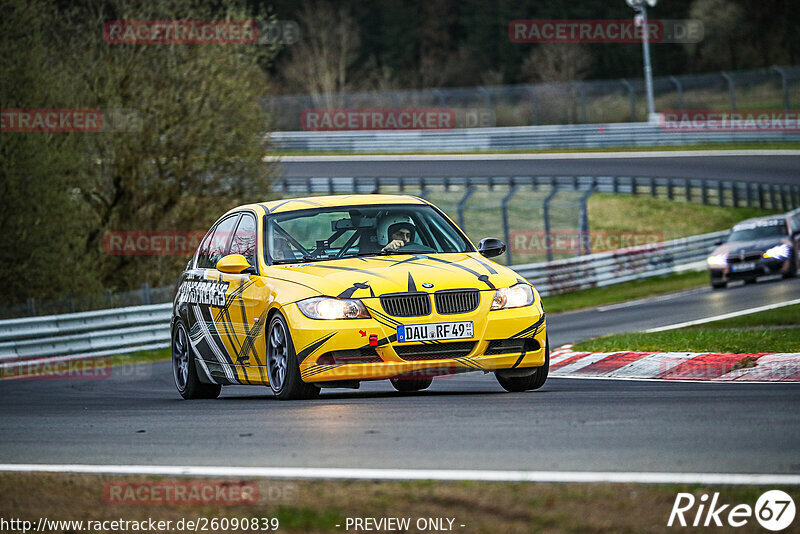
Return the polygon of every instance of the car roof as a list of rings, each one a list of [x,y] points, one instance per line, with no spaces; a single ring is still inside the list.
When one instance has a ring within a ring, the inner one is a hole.
[[[756,225],[760,223],[770,223],[774,224],[779,223],[787,224],[787,217],[786,214],[765,216],[747,219],[738,223],[733,226],[734,229],[738,227]]]
[[[254,209],[258,205],[269,213],[282,213],[294,211],[329,207],[384,204],[401,204],[424,205],[428,202],[415,196],[405,195],[368,194],[366,195],[341,195],[317,196],[276,200],[239,206],[229,211],[229,213],[246,209]]]

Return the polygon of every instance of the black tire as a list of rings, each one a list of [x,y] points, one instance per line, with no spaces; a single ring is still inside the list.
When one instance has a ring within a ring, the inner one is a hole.
[[[392,385],[398,392],[412,392],[424,390],[432,384],[433,378],[431,377],[415,378],[407,378],[400,377],[389,379]]]
[[[790,260],[789,268],[788,272],[783,274],[782,277],[785,279],[793,278],[797,276],[798,265],[797,262],[797,256],[793,250],[792,252],[793,256],[791,262]]]
[[[549,338],[546,342],[545,359],[545,363],[541,367],[535,368],[535,372],[531,375],[519,377],[504,377],[495,373],[496,378],[500,385],[508,392],[520,392],[534,390],[541,388],[545,383],[548,377],[549,371]]]
[[[711,285],[712,289],[723,289],[727,287],[727,282],[711,282]]]
[[[749,285],[757,283],[757,278],[750,278],[752,279],[747,279],[743,282],[747,285]]]
[[[280,313],[276,313],[270,321],[266,333],[266,356],[267,370],[270,386],[276,397],[280,400],[290,400],[309,399],[317,397],[320,392],[320,388],[302,380],[294,346],[288,326],[284,318]]]
[[[221,384],[207,384],[200,381],[195,360],[190,347],[188,333],[184,324],[179,320],[173,330],[172,341],[172,361],[173,377],[177,388],[183,399],[214,399],[218,397],[221,391]]]

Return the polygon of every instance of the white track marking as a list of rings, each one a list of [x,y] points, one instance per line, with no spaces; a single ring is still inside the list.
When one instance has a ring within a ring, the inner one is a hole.
[[[643,332],[649,333],[665,331],[687,327],[746,315],[763,311],[766,311],[800,303],[800,299],[793,300],[766,305],[754,308],[750,308],[738,311],[706,318],[649,329]]]
[[[706,288],[692,288],[694,289],[685,290],[660,296],[656,297],[647,297],[609,305],[600,306],[595,309],[598,311],[603,312],[634,306],[645,303],[661,302],[688,295],[702,293],[708,291]]]
[[[622,152],[585,152],[563,153],[507,153],[427,154],[359,154],[337,155],[281,156],[265,156],[262,161],[271,162],[301,163],[306,162],[349,162],[372,161],[487,161],[510,160],[545,160],[618,159],[680,157],[737,156],[800,156],[800,150],[721,150],[695,151],[684,150],[680,151]]]
[[[541,471],[481,470],[327,468],[190,466],[126,465],[46,464],[0,464],[0,472],[40,472],[86,474],[229,477],[262,478],[369,480],[427,480],[450,481],[469,480],[482,481],[586,483],[708,484],[769,485],[800,485],[800,474],[680,473],[654,472]]]

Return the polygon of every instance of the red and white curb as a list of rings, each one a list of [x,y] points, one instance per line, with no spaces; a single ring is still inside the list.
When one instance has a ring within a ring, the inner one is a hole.
[[[753,353],[747,354],[668,352],[575,352],[567,345],[552,352],[550,358],[550,376],[567,377],[679,380],[757,382],[800,382],[800,353]]]

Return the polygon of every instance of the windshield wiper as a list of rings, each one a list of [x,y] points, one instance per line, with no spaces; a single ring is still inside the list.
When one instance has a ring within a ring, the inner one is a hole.
[[[284,259],[278,260],[273,260],[272,264],[282,264],[293,263],[310,262],[314,262],[323,261],[331,259],[326,257],[321,258],[308,256],[304,256],[301,258]]]

